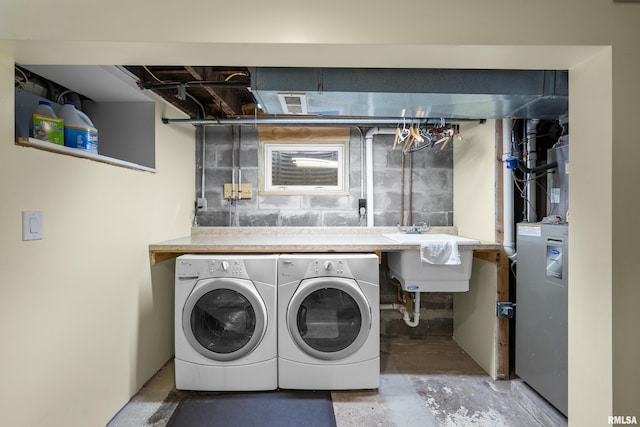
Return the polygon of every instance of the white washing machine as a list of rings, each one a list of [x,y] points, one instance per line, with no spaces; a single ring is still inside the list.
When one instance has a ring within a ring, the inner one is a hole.
[[[183,390],[223,391],[244,391],[273,390],[277,388],[277,255],[184,255],[177,258],[175,292],[175,370],[176,388]]]
[[[379,262],[376,254],[296,254],[280,256],[278,263],[278,380],[279,388],[329,390],[352,389],[374,389],[379,387],[380,361],[379,312]]]

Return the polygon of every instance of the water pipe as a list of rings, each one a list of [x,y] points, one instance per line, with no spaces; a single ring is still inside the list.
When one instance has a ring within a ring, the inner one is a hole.
[[[536,139],[537,135],[537,127],[540,120],[538,119],[532,119],[526,121],[527,168],[531,170],[535,170],[537,163],[537,143]],[[535,208],[537,204],[537,188],[535,174],[533,173],[528,173],[526,186],[527,190],[526,192],[528,201],[527,208],[527,218],[529,222],[537,222],[537,214]]]
[[[514,209],[513,205],[514,201],[514,185],[511,170],[507,168],[506,159],[511,157],[512,145],[512,137],[513,119],[503,119],[502,124],[503,128],[502,133],[503,151],[503,166],[504,164],[503,174],[503,245],[506,255],[510,258],[515,255],[514,222]]]
[[[374,136],[380,134],[395,135],[395,128],[385,128],[373,127],[368,130],[365,135],[365,147],[366,169],[366,185],[367,189],[366,194],[367,227],[374,227],[374,185],[373,162],[373,140]]]
[[[380,310],[397,310],[403,315],[403,319],[406,324],[411,327],[415,327],[418,325],[420,316],[420,292],[414,292],[414,302],[413,319],[411,319],[409,312],[406,307],[402,304],[397,303],[385,304],[380,304]]]

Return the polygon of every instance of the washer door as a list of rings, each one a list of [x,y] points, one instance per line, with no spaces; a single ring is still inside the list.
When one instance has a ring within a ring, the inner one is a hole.
[[[183,330],[187,340],[193,348],[206,357],[217,361],[229,361],[236,360],[248,354],[256,348],[265,335],[267,322],[267,311],[264,302],[252,282],[246,279],[228,278],[216,278],[198,282],[193,291],[188,297],[183,310]]]
[[[311,356],[324,360],[337,360],[346,358],[358,350],[366,341],[370,331],[372,318],[371,309],[364,295],[354,279],[326,277],[321,277],[302,280],[290,301],[287,311],[287,325],[291,336],[300,349]]]

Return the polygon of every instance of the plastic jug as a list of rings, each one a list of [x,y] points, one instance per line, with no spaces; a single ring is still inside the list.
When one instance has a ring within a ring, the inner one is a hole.
[[[98,154],[98,132],[87,115],[76,109],[74,102],[66,102],[60,110],[60,115],[64,120],[64,142],[65,146],[82,149]]]
[[[39,105],[34,110],[30,125],[29,136],[39,140],[47,141],[61,145],[64,145],[64,136],[63,119],[57,117],[49,101],[39,101]]]

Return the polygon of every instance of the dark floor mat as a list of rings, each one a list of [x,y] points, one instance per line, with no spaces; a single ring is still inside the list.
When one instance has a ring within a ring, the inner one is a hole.
[[[271,392],[224,393],[217,394],[205,393],[190,394],[184,397],[179,404],[168,423],[167,427],[233,427],[237,426],[248,427],[265,427],[269,426],[286,427],[292,426],[319,427],[335,427],[336,423],[330,392],[294,391],[273,391]]]

